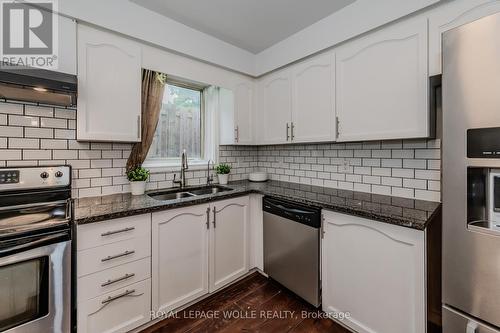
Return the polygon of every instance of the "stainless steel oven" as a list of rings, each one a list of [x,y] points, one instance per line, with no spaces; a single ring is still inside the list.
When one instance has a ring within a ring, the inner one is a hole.
[[[0,308],[0,332],[70,332],[71,290],[70,276],[71,250],[70,236],[68,231],[60,231],[52,233],[27,237],[22,240],[17,240],[8,245],[3,245],[0,251],[0,299],[3,304]]]
[[[52,168],[0,168],[0,332],[17,333],[28,333],[43,332],[66,333],[71,331],[71,208],[70,167],[54,167]]]

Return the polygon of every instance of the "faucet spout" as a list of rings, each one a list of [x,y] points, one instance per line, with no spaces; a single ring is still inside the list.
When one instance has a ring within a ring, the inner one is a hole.
[[[174,178],[173,183],[175,184],[179,184],[180,188],[184,188],[186,185],[186,177],[185,173],[189,168],[188,164],[188,160],[186,152],[186,150],[184,149],[181,156],[181,165],[180,176],[180,180],[175,180],[176,176],[174,173]]]

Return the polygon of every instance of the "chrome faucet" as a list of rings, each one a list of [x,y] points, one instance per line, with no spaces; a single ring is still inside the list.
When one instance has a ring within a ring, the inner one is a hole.
[[[213,176],[214,175],[210,174],[210,163],[214,163],[213,162],[212,160],[209,160],[207,164],[207,186],[210,186],[213,181]]]
[[[180,180],[176,180],[176,174],[174,174],[174,178],[173,183],[175,184],[179,184],[180,188],[184,188],[186,185],[186,176],[185,174],[189,167],[188,164],[186,150],[184,149],[181,156],[181,163]]]

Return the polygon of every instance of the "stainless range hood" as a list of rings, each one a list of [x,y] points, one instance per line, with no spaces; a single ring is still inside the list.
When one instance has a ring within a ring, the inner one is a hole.
[[[0,67],[0,97],[5,99],[40,103],[63,106],[75,106],[77,94],[77,76],[58,72],[41,69],[29,68],[29,69],[18,67],[11,65],[4,65]]]

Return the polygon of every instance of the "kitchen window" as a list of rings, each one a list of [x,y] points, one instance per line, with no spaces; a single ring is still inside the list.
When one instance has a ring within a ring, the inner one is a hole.
[[[215,139],[215,129],[214,122],[218,101],[218,87],[190,84],[174,81],[176,82],[166,82],[162,105],[154,138],[148,153],[144,166],[150,168],[165,168],[174,169],[180,167],[180,155],[186,149],[189,165],[205,164],[209,160],[215,160],[218,145]]]

